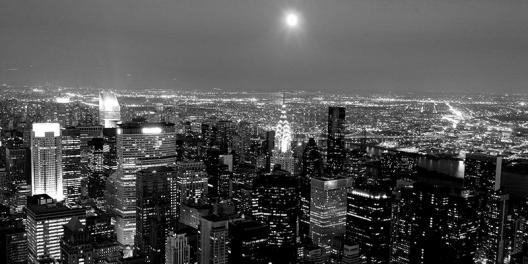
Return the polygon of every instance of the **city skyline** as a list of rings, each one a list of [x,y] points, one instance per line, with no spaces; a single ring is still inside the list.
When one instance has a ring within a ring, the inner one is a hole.
[[[521,0],[445,0],[356,0],[278,0],[242,1],[144,0],[42,1],[0,1],[0,217],[0,264],[469,264],[528,264],[528,88],[528,2]]]

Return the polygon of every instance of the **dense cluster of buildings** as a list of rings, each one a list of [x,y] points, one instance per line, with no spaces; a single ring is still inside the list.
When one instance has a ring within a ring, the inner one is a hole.
[[[72,108],[85,107],[69,101],[48,118],[25,117],[22,111],[10,120],[2,120],[0,153],[0,263],[162,263],[175,264],[198,263],[340,263],[347,264],[396,263],[401,264],[428,263],[528,263],[528,186],[528,161],[500,154],[494,149],[486,152],[469,149],[465,151],[418,151],[388,146],[386,140],[378,141],[364,128],[361,134],[350,128],[350,107],[327,107],[323,130],[298,128],[299,120],[283,99],[276,125],[269,127],[250,119],[188,118],[188,112],[172,113],[157,103],[154,110],[139,111],[129,119],[131,110],[121,106],[113,92],[100,92],[97,114],[79,113],[73,115]]]

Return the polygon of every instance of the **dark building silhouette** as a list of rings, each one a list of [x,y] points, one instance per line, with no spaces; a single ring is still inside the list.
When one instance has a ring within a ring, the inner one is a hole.
[[[135,244],[138,249],[145,257],[145,263],[160,263],[164,262],[165,256],[165,242],[168,232],[170,223],[171,209],[169,186],[169,178],[173,169],[166,167],[155,167],[139,171],[136,178],[136,191],[137,205],[136,226],[137,230],[135,240]]]
[[[21,220],[16,220],[7,218],[0,220],[0,263],[13,264],[20,264],[27,263],[27,238],[25,230],[23,224]]]
[[[478,263],[504,263],[506,259],[510,254],[509,250],[511,241],[508,237],[507,222],[508,207],[510,206],[510,195],[505,193],[501,183],[502,177],[502,157],[490,156],[479,154],[474,154],[466,156],[465,163],[465,168],[464,183],[471,192],[479,197],[479,210],[480,214],[479,221],[479,234],[477,244],[477,250],[475,260]]]
[[[418,181],[411,187],[401,188],[401,198],[396,205],[393,215],[391,263],[472,263],[476,253],[479,222],[478,223],[477,198],[462,187],[461,182],[452,179]],[[435,177],[429,173],[428,178]]]
[[[300,179],[300,203],[299,226],[299,235],[303,243],[308,242],[310,235],[310,204],[311,182],[311,178],[320,176],[322,169],[322,157],[320,152],[314,139],[310,138],[304,149],[302,157],[302,171]]]
[[[269,227],[256,221],[249,220],[233,221],[229,225],[230,248],[229,263],[248,263],[265,264],[270,262],[266,250],[269,234]]]
[[[361,258],[367,263],[388,263],[390,252],[390,238],[391,216],[392,197],[391,192],[387,185],[376,181],[371,182],[354,187],[347,193],[347,207],[346,240],[348,245],[359,245],[359,250]]]
[[[296,242],[297,230],[298,206],[299,206],[297,185],[298,181],[287,172],[279,169],[275,168],[273,172],[266,174],[260,175],[254,180],[253,187],[254,188],[253,195],[254,202],[253,215],[256,220],[269,226],[270,230],[270,234],[268,240],[268,249],[273,252],[271,262],[276,263],[294,263],[296,258]]]
[[[61,259],[62,263],[69,264],[87,263],[86,264],[94,263],[93,256],[93,250],[92,245],[90,242],[90,236],[85,226],[81,223],[77,217],[72,217],[68,223],[64,227],[64,232],[63,236],[61,240]]]
[[[334,174],[338,174],[343,170],[345,161],[345,107],[329,107],[328,116],[328,128],[327,132],[328,136],[327,141],[327,166],[329,171]]]
[[[19,211],[21,211],[27,200],[26,196],[30,194],[31,177],[30,150],[23,145],[21,140],[11,140],[5,147],[5,171],[6,175],[0,181],[0,187],[3,191],[1,197],[5,204],[9,205]]]

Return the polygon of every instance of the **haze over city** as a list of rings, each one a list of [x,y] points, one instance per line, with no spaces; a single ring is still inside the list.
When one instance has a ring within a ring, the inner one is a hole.
[[[128,0],[98,1],[1,1],[0,6],[0,79],[9,84],[18,85],[46,83],[75,87],[89,86],[113,89],[162,89],[210,91],[215,88],[230,91],[251,91],[268,92],[301,90],[356,94],[421,92],[428,93],[526,93],[528,74],[528,2],[520,0],[500,1],[489,0],[447,1],[415,0],[393,1],[302,1],[298,0],[286,1],[170,1],[166,0],[148,1]],[[298,32],[287,32],[281,20],[284,12],[290,9],[296,10],[302,17]]]

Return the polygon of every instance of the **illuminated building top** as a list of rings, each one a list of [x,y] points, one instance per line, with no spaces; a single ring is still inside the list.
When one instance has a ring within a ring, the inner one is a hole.
[[[56,137],[60,136],[60,124],[58,123],[33,123],[32,127],[32,131],[34,132],[35,137],[45,137],[46,133],[53,132],[55,138]]]
[[[100,124],[107,128],[116,127],[116,123],[121,120],[120,110],[120,106],[114,93],[106,91],[101,91],[99,97],[99,114]]]
[[[286,105],[282,103],[281,114],[280,119],[276,127],[276,140],[277,144],[276,147],[279,151],[283,153],[289,151],[291,146],[292,136],[292,130],[290,124],[287,119],[286,110]]]

